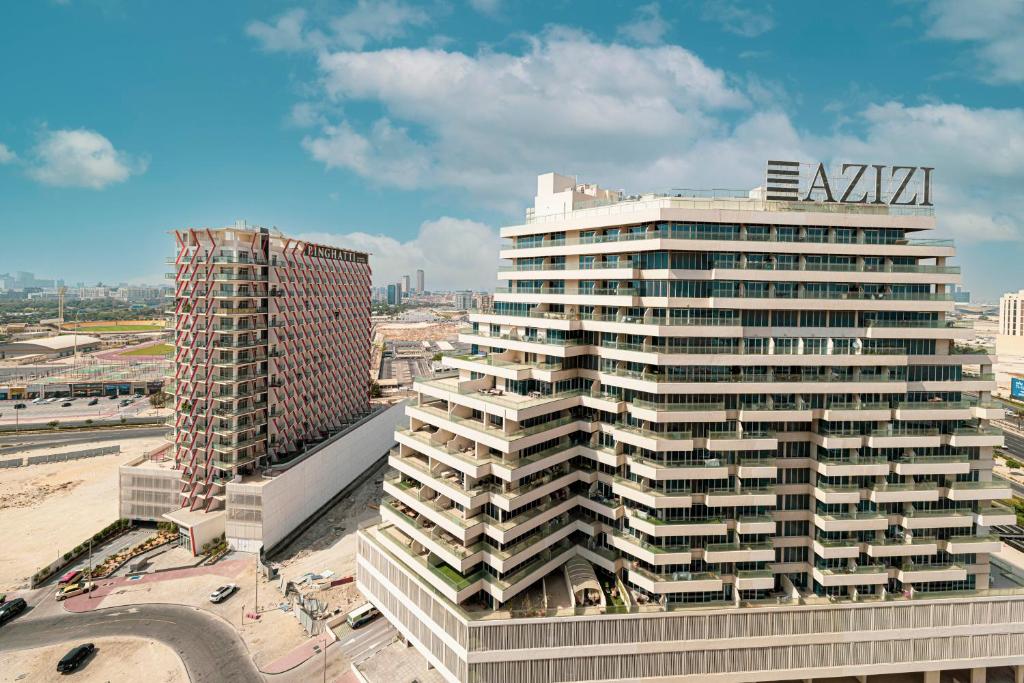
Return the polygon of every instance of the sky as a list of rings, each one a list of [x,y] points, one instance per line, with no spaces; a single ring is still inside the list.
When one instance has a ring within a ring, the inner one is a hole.
[[[521,224],[539,173],[554,171],[631,192],[692,188],[750,189],[762,183],[767,158],[932,166],[938,237],[956,238],[965,285],[979,301],[1022,288],[1024,201],[1024,3],[1017,0],[868,0],[854,5],[799,0],[743,3],[738,0],[573,3],[566,0],[343,0],[219,2],[136,0],[40,0],[0,5],[0,198],[0,272],[26,270],[71,281],[163,282],[164,258],[174,251],[170,230],[188,226],[223,226],[240,219],[312,240],[369,251],[377,285],[425,269],[427,289],[495,287],[499,226]]]

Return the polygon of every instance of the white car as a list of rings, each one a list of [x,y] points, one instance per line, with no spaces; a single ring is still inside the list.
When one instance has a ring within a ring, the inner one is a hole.
[[[238,586],[235,584],[227,584],[220,587],[209,595],[210,602],[217,604],[226,600],[238,590]]]
[[[41,398],[36,398],[31,401],[31,404],[35,405],[39,405],[45,401],[45,399],[40,397]]]

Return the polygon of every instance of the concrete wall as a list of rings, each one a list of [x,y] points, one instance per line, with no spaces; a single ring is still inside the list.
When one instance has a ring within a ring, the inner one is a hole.
[[[293,529],[317,511],[381,457],[394,445],[395,426],[405,424],[404,403],[399,403],[381,412],[318,449],[304,460],[268,480],[254,483],[228,483],[226,487],[226,507],[227,511],[226,534],[233,547],[242,550],[256,551],[261,543],[264,548],[270,548],[287,536]]]

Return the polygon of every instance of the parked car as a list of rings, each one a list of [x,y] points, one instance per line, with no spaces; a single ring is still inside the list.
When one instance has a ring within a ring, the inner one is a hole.
[[[94,643],[85,643],[72,649],[60,659],[57,665],[57,671],[60,673],[69,673],[75,671],[96,649]]]
[[[45,399],[40,397],[41,398],[36,398],[31,401],[32,404],[35,405],[41,404]]]
[[[143,398],[143,395],[139,393],[135,393],[132,398],[135,400],[139,400],[139,399]]]
[[[226,600],[238,590],[238,586],[235,584],[227,584],[222,586],[221,586],[209,596],[210,602],[217,604]]]
[[[93,406],[98,404],[99,400],[98,398],[93,398],[86,404],[89,406]]]
[[[73,404],[69,401],[66,401],[61,403],[61,407],[69,407]]]
[[[17,410],[26,409],[27,407],[25,403],[18,403],[14,404],[13,409]]]
[[[0,625],[16,616],[26,609],[27,605],[26,601],[22,598],[15,598],[0,605]]]
[[[79,570],[70,570],[61,576],[58,582],[58,585],[72,583],[77,581],[83,573]]]
[[[95,590],[96,586],[93,582],[80,582],[68,584],[58,591],[55,597],[58,602],[68,598]]]
[[[119,395],[115,394],[108,396],[108,399],[111,400],[116,400],[120,398]]]
[[[128,406],[133,402],[129,399],[125,399],[120,402],[120,406],[124,407]]]

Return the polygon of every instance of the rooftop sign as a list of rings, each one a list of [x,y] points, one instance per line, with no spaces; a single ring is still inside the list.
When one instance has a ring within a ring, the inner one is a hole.
[[[866,204],[900,206],[932,206],[931,181],[933,167],[873,165],[857,163],[849,163],[828,167],[823,163],[769,160],[766,167],[766,196],[767,200],[792,201],[813,201],[833,203]]]
[[[367,263],[368,261],[366,253],[352,251],[329,246],[310,243],[306,243],[304,247],[303,253],[311,257],[345,261],[353,261],[359,263]]]

